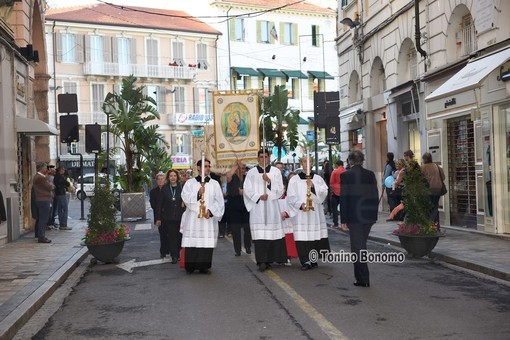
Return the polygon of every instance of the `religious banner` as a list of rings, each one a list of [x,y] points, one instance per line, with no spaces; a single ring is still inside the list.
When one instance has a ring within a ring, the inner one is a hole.
[[[215,92],[213,95],[214,125],[215,149],[216,153],[215,157],[218,164],[231,164],[238,159],[245,161],[256,161],[257,157],[257,153],[260,147],[260,141],[258,123],[259,114],[258,111],[258,102],[259,98],[257,92],[238,91],[236,92]]]

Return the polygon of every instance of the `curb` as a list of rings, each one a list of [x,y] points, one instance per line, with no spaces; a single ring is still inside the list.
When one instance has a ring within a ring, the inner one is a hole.
[[[510,274],[493,268],[491,268],[471,262],[439,253],[432,251],[429,258],[425,258],[431,261],[441,261],[450,264],[473,271],[481,273],[495,278],[510,282]],[[389,244],[403,249],[399,243],[401,242],[370,235],[368,239],[378,243]]]
[[[19,330],[35,313],[67,278],[88,255],[88,249],[83,247],[78,251],[61,266],[52,273],[50,271],[51,276],[38,287],[20,304],[13,310],[9,314],[5,319],[0,322],[0,338],[1,340],[13,338]]]

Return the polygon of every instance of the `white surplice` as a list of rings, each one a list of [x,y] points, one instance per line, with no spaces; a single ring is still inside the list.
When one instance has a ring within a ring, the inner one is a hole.
[[[289,207],[294,234],[295,241],[314,241],[329,237],[328,234],[324,211],[322,204],[326,198],[328,193],[328,187],[323,178],[316,174],[314,174],[312,179],[314,190],[311,194],[312,201],[314,210],[304,211],[300,209],[301,205],[306,202],[307,196],[307,180],[300,178],[300,175],[293,176],[289,182],[287,190],[287,203]]]
[[[205,201],[205,207],[213,214],[213,218],[198,218],[200,204],[198,196],[198,192],[202,184],[195,178],[187,180],[183,187],[181,196],[186,208],[181,220],[182,247],[211,248],[215,248],[217,244],[218,234],[219,229],[218,224],[224,213],[224,197],[220,185],[216,180],[210,179],[205,185],[205,191],[204,195]]]
[[[253,240],[276,240],[281,239],[285,236],[282,223],[278,202],[284,191],[282,176],[280,170],[271,166],[267,174],[271,182],[270,185],[262,179],[263,173],[259,173],[259,167],[253,167],[247,174],[243,185],[244,193],[243,197],[246,207],[250,214],[250,227]],[[258,198],[265,193],[269,194],[267,201],[263,201]]]

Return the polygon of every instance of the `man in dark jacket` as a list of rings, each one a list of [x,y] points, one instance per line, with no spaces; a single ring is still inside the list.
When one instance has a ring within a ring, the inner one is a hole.
[[[342,230],[349,231],[352,252],[357,254],[357,259],[354,264],[355,286],[370,287],[368,264],[360,262],[360,254],[362,250],[366,252],[367,241],[372,225],[377,221],[378,213],[378,188],[375,174],[371,171],[363,168],[364,156],[361,151],[355,150],[350,153],[348,157],[348,161],[351,167],[349,171],[342,173],[340,177],[341,188],[340,195],[340,214],[342,226]]]

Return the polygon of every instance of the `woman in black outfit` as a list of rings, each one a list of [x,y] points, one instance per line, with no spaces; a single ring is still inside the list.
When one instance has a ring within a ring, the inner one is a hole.
[[[182,188],[179,178],[178,172],[171,168],[166,174],[166,184],[163,186],[161,194],[159,198],[155,215],[156,224],[160,223],[163,232],[166,232],[168,236],[170,251],[170,255],[172,259],[171,263],[176,264],[180,259],[180,254],[182,234],[180,232],[180,228],[182,216],[185,209],[181,196]]]

